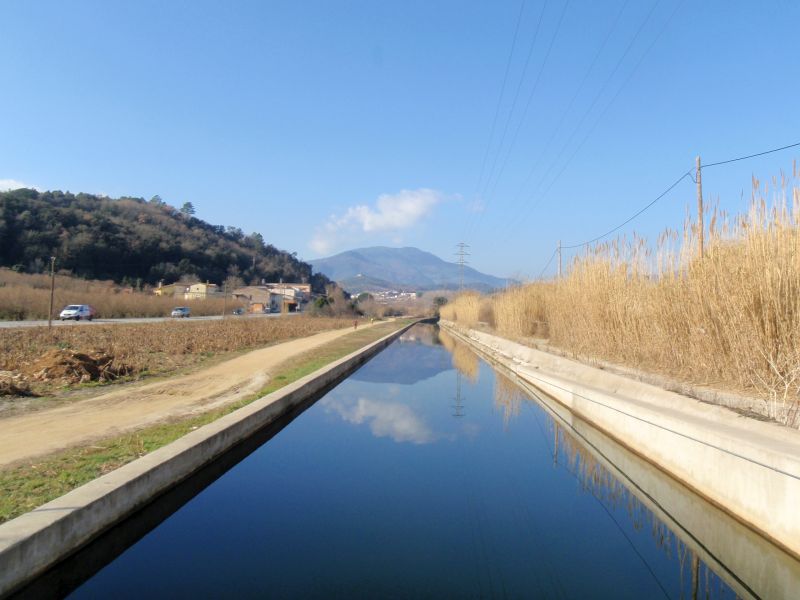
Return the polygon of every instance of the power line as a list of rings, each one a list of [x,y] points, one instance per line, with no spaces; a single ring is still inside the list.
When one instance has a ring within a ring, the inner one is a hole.
[[[480,190],[486,165],[490,151],[503,99],[505,94],[505,90],[514,52],[516,45],[518,34],[525,6],[525,0],[523,0],[521,4],[512,40],[511,49],[507,60],[502,82],[501,89],[491,126],[490,133],[483,159],[475,192],[476,194]]]
[[[527,71],[539,34],[544,14],[547,7],[547,0],[545,0],[537,22],[536,29],[525,60],[522,70],[503,129],[495,156],[488,174],[483,186],[479,186],[479,192],[480,196],[484,196],[488,184],[491,180],[499,157],[503,147],[508,130]],[[474,222],[474,218],[469,221],[467,229],[471,228]]]
[[[702,166],[702,169],[713,167],[730,163],[748,159],[765,155],[791,148],[800,146],[800,142],[762,152],[732,159],[710,163]]]
[[[568,245],[563,245],[561,249],[573,249],[587,245],[599,240],[617,231],[646,211],[664,197],[684,179],[690,176],[691,171],[688,171],[682,175],[671,185],[657,197],[619,225],[608,231],[590,240],[576,244]]]
[[[556,248],[552,253],[549,259],[540,272],[537,278],[537,279],[541,279],[544,273],[549,266],[552,262],[558,251]]]
[[[601,44],[596,52],[579,85],[568,103],[550,137],[544,146],[522,184],[515,197],[515,203],[522,194],[522,191],[529,182],[544,157],[552,144],[566,117],[587,81],[599,58],[606,46],[618,24],[623,13],[628,4],[629,0],[625,0],[617,14],[611,26]]]
[[[599,118],[595,121],[591,127],[557,174],[551,181],[534,206],[534,208],[548,195],[550,191],[563,174],[571,162],[580,151],[621,93],[633,77],[644,60],[660,38],[682,5],[682,1],[677,4],[659,32],[645,51],[640,57],[626,79],[606,106],[601,113]]]
[[[660,1],[656,0],[640,25],[621,56],[577,124],[574,128],[550,165],[540,179],[535,189],[540,190],[550,174],[556,166],[578,132],[611,82],[655,11]],[[569,157],[555,177],[551,180],[549,185],[528,210],[529,211],[535,210],[565,170],[588,139],[632,77],[645,57],[649,52],[677,11],[677,6],[675,10],[666,22],[664,27],[652,43],[642,55],[634,68],[612,98],[576,149]],[[515,214],[512,223],[518,223],[526,208],[524,203]]]
[[[660,194],[617,226],[600,235],[593,238],[576,244],[562,245],[561,249],[573,249],[585,246],[598,241],[617,231],[632,221],[645,212],[670,192],[682,181],[686,178],[692,179],[692,172],[697,169],[691,169],[684,173]],[[792,148],[800,147],[800,142],[787,145],[752,154],[737,157],[710,163],[702,166],[701,170],[762,156],[778,152]],[[550,265],[558,250],[556,248],[539,275],[539,280]]]
[[[486,191],[488,183],[492,180],[497,161],[501,153],[510,124],[513,118],[513,115],[520,92],[525,79],[533,52],[539,37],[544,14],[546,10],[548,2],[545,0],[542,8],[526,59],[519,79],[508,115],[501,135],[497,153],[496,153],[484,186],[483,190]]]
[[[498,184],[504,172],[513,151],[531,105],[532,101],[540,83],[541,77],[549,59],[554,44],[562,25],[569,4],[569,0],[567,0],[564,5],[555,30],[549,44],[543,61],[539,70],[517,126],[513,135],[504,159],[489,192],[487,202],[487,207],[493,198]]]

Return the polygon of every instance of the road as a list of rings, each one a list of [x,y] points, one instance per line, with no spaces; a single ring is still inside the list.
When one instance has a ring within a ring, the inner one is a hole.
[[[115,319],[94,319],[91,321],[62,321],[58,319],[53,319],[53,326],[79,326],[102,325],[132,324],[141,323],[152,323],[168,321],[184,321],[188,322],[208,320],[219,320],[222,318],[219,314],[215,316],[205,316],[191,317],[187,319],[174,319],[170,317],[133,318]],[[0,329],[38,327],[47,326],[47,320],[32,320],[28,321],[0,321]],[[226,318],[240,319],[259,318],[275,318],[283,316],[281,313],[272,313],[270,314],[257,314],[237,316],[233,315],[227,315]],[[286,313],[290,315],[300,314],[298,313]]]

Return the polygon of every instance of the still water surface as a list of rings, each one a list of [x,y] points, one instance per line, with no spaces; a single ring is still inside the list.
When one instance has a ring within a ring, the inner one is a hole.
[[[581,437],[469,350],[433,326],[418,325],[317,402],[275,437],[227,472],[73,592],[75,598],[110,597],[370,597],[735,598],[736,577],[711,559],[714,570],[587,449]]]

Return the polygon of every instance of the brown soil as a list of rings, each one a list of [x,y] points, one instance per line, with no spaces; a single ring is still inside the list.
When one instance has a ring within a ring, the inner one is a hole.
[[[266,385],[275,367],[294,357],[348,334],[352,330],[340,329],[325,332],[256,350],[241,356],[189,374],[146,384],[132,384],[85,399],[32,412],[0,418],[0,467],[6,465],[160,422],[209,410],[255,393]],[[33,374],[45,372],[54,376],[84,376],[97,370],[104,373],[97,356],[91,357],[91,362],[71,356],[55,357],[36,371],[32,365]]]
[[[59,382],[65,384],[72,384],[85,383],[93,381],[109,381],[134,373],[134,369],[115,360],[114,356],[104,352],[83,353],[65,349],[54,349],[47,352],[40,358],[24,369],[23,374],[28,376],[31,380],[43,382]]]
[[[33,395],[30,389],[30,385],[26,377],[19,373],[8,371],[0,371],[0,396],[29,396]]]

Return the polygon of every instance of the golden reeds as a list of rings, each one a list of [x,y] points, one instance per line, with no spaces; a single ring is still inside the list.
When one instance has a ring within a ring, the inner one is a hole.
[[[702,259],[697,256],[697,230],[687,221],[682,235],[667,231],[652,248],[641,238],[619,239],[594,246],[573,260],[565,277],[557,281],[539,282],[506,290],[482,301],[491,303],[492,319],[498,332],[509,337],[547,337],[553,345],[569,351],[672,375],[697,384],[715,386],[758,395],[765,400],[765,414],[791,425],[800,424],[798,412],[800,393],[800,191],[796,171],[794,181],[776,181],[772,191],[755,180],[749,212],[733,219],[713,209]],[[460,296],[442,309],[442,317],[474,328],[481,299],[474,295]]]
[[[479,361],[478,356],[467,346],[453,337],[441,329],[439,333],[439,338],[442,344],[452,355],[452,363],[455,369],[468,378],[473,383],[477,382],[479,373]]]

